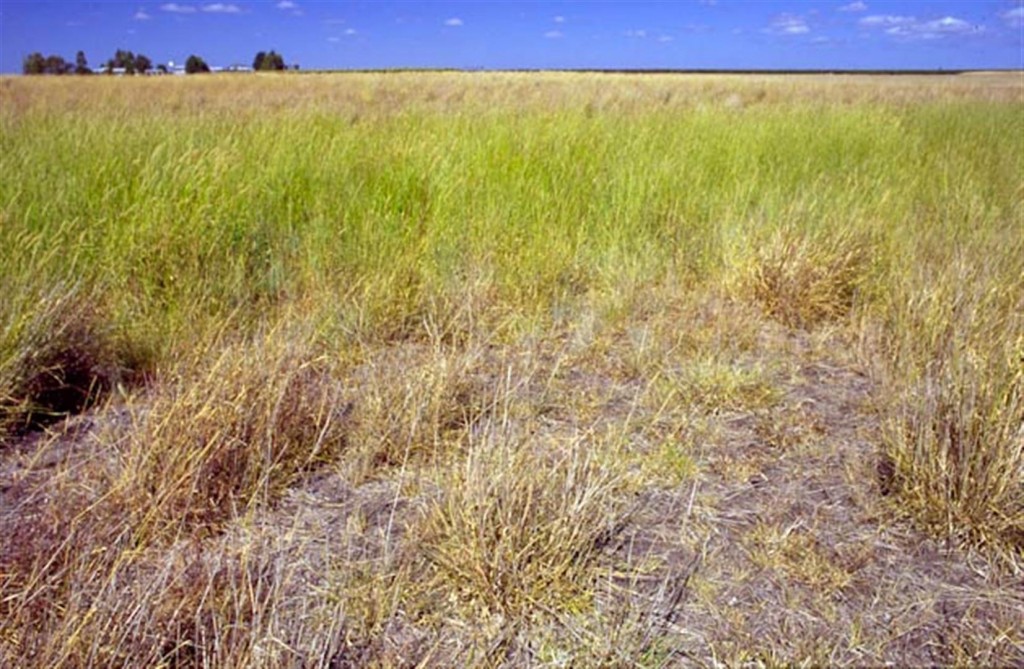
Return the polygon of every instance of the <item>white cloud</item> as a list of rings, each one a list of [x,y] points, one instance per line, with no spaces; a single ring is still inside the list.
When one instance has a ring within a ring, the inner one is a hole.
[[[1019,6],[1000,15],[1001,18],[1013,27],[1024,27],[1024,6]]]
[[[624,35],[631,38],[637,38],[642,39],[647,37],[647,31],[642,29],[637,30],[627,30]]]
[[[566,20],[564,16],[555,16],[554,18],[553,16],[553,21],[560,24],[565,22]]]
[[[955,17],[948,16],[926,22],[913,17],[885,15],[865,17],[859,21],[860,25],[867,28],[883,29],[884,34],[897,38],[907,40],[933,40],[982,34],[985,30],[984,26],[976,25]]]
[[[195,7],[190,5],[180,5],[176,3],[169,3],[159,6],[162,11],[173,13],[188,14],[194,13],[197,11]]]
[[[977,34],[985,31],[982,26],[975,25],[954,17],[947,16],[940,19],[927,22],[917,26],[920,37],[927,39],[932,39],[955,35],[964,35]]]
[[[357,34],[356,30],[352,28],[349,28],[344,31],[345,36],[352,36]]]
[[[859,12],[866,11],[868,8],[867,4],[866,4],[860,0],[857,0],[849,4],[838,7],[838,11],[845,12]]]
[[[563,37],[563,33],[557,30],[553,30],[544,33],[544,37],[550,39],[557,39]]]
[[[798,35],[810,33],[810,29],[803,17],[785,14],[775,18],[767,32],[775,34],[790,35]]]
[[[134,14],[133,18],[134,20],[141,21],[150,20],[152,17],[141,8]]]
[[[463,26],[463,21],[457,17],[447,19],[443,24],[450,27],[459,27]]]
[[[215,3],[202,6],[202,12],[213,13],[234,14],[241,13],[241,8],[235,4]]]
[[[291,0],[282,0],[276,4],[277,8],[282,10],[297,9],[297,4]]]
[[[671,36],[665,35],[663,35],[658,38],[658,42],[665,43],[671,42],[675,39]]]
[[[337,43],[341,41],[342,40],[338,37],[334,36],[326,38],[328,39],[326,40],[331,43]]]
[[[972,25],[965,21],[952,17],[947,17],[922,24],[922,28],[928,31],[960,32],[973,31]]]
[[[872,15],[860,19],[859,24],[866,27],[885,27],[906,25],[916,23],[916,19],[913,17],[888,15]]]

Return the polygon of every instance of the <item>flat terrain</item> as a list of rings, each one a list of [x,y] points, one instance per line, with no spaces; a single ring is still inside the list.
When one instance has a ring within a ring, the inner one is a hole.
[[[128,78],[96,77],[0,78],[0,666],[418,666],[1019,665],[1024,663],[1024,84],[1018,73],[929,76],[626,75],[567,73],[351,73]]]

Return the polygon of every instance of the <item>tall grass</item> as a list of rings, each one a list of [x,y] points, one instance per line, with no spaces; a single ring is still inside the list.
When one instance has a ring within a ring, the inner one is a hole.
[[[590,79],[571,79],[558,89],[549,80],[525,111],[483,111],[483,102],[443,105],[399,104],[415,87],[413,80],[324,80],[323,92],[370,97],[354,109],[316,104],[279,109],[257,97],[262,80],[230,84],[241,100],[233,107],[202,83],[170,82],[152,92],[167,103],[135,112],[118,104],[135,82],[99,82],[91,89],[10,82],[5,95],[28,97],[26,112],[4,114],[4,172],[18,177],[4,182],[6,266],[39,276],[67,272],[110,293],[114,321],[168,355],[183,333],[239,309],[255,317],[301,297],[331,294],[343,318],[375,328],[386,321],[397,331],[428,297],[484,267],[498,298],[519,308],[543,311],[559,300],[618,283],[617,273],[629,258],[643,257],[641,281],[655,280],[672,266],[705,280],[733,261],[751,231],[783,225],[826,230],[899,222],[900,227],[937,199],[935,184],[921,179],[938,157],[918,146],[945,131],[943,119],[914,129],[921,112],[883,106],[761,103],[739,111],[708,105],[615,109],[630,100],[628,88],[600,115],[587,111]],[[61,93],[87,106],[114,97],[114,108],[104,115],[45,106],[39,97]],[[963,123],[995,124],[1006,106],[963,108],[957,116]],[[700,87],[664,82],[674,96],[700,95]],[[35,256],[24,257],[25,234],[45,237]],[[475,87],[443,77],[427,87]],[[983,184],[1002,199],[1013,184]],[[991,165],[1002,181],[1008,165]]]
[[[326,664],[339,645],[385,662],[407,657],[368,638],[394,628],[406,602],[395,587],[451,589],[460,609],[488,609],[524,623],[542,611],[586,606],[601,543],[623,509],[618,471],[576,437],[548,443],[528,432],[511,437],[494,428],[501,384],[537,391],[523,411],[542,414],[569,396],[548,397],[564,367],[579,364],[577,384],[615,355],[603,329],[621,326],[638,342],[621,375],[664,394],[659,416],[680,402],[700,414],[771,405],[780,399],[767,373],[734,358],[735,338],[756,339],[756,332],[721,332],[689,340],[685,322],[663,351],[629,326],[667,304],[738,303],[796,334],[834,327],[856,340],[876,379],[886,490],[915,521],[937,534],[985,545],[1014,562],[1024,547],[1024,347],[1024,129],[1020,82],[1011,77],[861,78],[680,77],[561,74],[355,74],[149,79],[0,79],[0,456],[22,444],[26,434],[92,406],[112,412],[87,464],[66,469],[29,497],[0,554],[0,659],[20,657],[33,664],[252,664],[264,659],[292,573],[279,556],[211,544],[229,527],[277,504],[289,486],[327,465],[366,485],[428,463],[445,489],[411,525],[423,551],[372,576],[373,607],[344,594],[313,612],[343,622],[307,623],[289,639],[309,653],[274,656],[273,664]],[[183,582],[164,558],[194,543],[204,553],[189,563],[196,583]],[[686,364],[644,358],[683,351]],[[248,636],[232,620],[253,623]],[[126,591],[138,605],[117,604]]]
[[[1008,557],[1018,560],[1024,547],[1024,385],[1024,311],[1024,263],[1020,259],[1024,246],[1018,229],[998,242],[1013,254],[989,254],[984,244],[952,251],[942,272],[927,279],[914,270],[894,291],[897,302],[889,307],[886,386],[892,404],[886,425],[887,456],[893,460],[893,482],[915,516],[941,535],[972,540],[1009,553]],[[990,260],[982,265],[972,258],[975,253]]]

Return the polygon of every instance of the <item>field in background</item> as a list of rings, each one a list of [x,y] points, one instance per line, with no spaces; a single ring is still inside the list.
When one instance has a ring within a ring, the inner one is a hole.
[[[155,78],[2,78],[0,90],[0,664],[175,666],[449,665],[662,666],[680,663],[1015,663],[1024,660],[1021,589],[1024,520],[1024,84],[1018,73],[909,77],[434,73]]]

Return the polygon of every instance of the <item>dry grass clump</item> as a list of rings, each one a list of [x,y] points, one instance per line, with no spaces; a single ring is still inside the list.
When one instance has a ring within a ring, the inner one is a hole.
[[[746,281],[746,289],[770,316],[791,327],[809,328],[826,321],[841,319],[849,314],[860,292],[870,266],[871,248],[867,242],[851,233],[836,233],[829,235],[813,235],[783,227],[778,229],[756,250]]]
[[[985,268],[962,262],[953,262],[953,271],[907,298],[894,314],[888,346],[892,356],[886,388],[896,400],[881,409],[887,420],[882,486],[899,494],[902,501],[923,524],[938,533],[988,545],[1019,559],[1024,549],[1024,323],[1021,319],[1021,278],[1007,280],[991,267]]]
[[[903,394],[903,404],[891,422],[886,442],[895,465],[894,480],[904,500],[909,501],[923,522],[945,535],[964,535],[985,544],[1006,547],[1020,555],[1024,549],[1024,370],[1012,368],[1013,362],[972,359],[940,360]]]
[[[577,611],[587,606],[597,555],[619,532],[626,510],[617,492],[624,484],[621,473],[598,465],[593,444],[585,439],[547,445],[515,435],[508,425],[491,425],[471,442],[464,464],[450,472],[441,484],[443,492],[422,525],[423,554],[432,566],[434,590],[451,593],[460,608],[485,619],[497,614],[509,625],[519,624],[541,611]]]
[[[329,360],[305,348],[300,339],[291,342],[288,332],[275,332],[256,342],[229,345],[206,360],[185,366],[179,376],[166,382],[149,397],[123,447],[124,467],[118,483],[118,494],[138,516],[134,523],[158,534],[191,534],[198,528],[215,529],[221,522],[272,500],[302,473],[337,456],[345,444],[346,407],[339,384],[331,378]]]
[[[104,326],[95,297],[73,285],[57,284],[45,291],[13,290],[6,293],[0,314],[0,444],[6,436],[16,436],[82,411],[112,388],[124,372],[110,334]]]
[[[6,597],[0,607],[0,664],[7,666],[69,666],[184,667],[313,666],[325,664],[342,618],[334,606],[307,593],[310,584],[301,545],[296,538],[255,533],[251,538],[239,532],[216,538],[187,538],[171,546],[140,546],[117,518],[93,515],[72,521],[78,525],[56,552],[57,558],[36,554],[37,563],[50,569],[47,575],[38,571],[27,581],[0,580]]]
[[[346,458],[348,471],[358,480],[377,475],[384,469],[440,457],[465,438],[471,428],[490,411],[495,400],[494,391],[488,388],[493,370],[488,371],[483,364],[483,351],[474,346],[467,349],[427,346],[412,343],[395,347],[370,357],[351,381],[355,399],[352,405],[351,438],[352,450]]]
[[[236,533],[213,542],[185,542],[162,556],[152,555],[145,568],[136,570],[129,585],[134,599],[142,605],[132,609],[117,601],[112,607],[113,629],[121,637],[112,643],[131,650],[127,663],[143,666],[142,659],[148,659],[149,666],[200,667],[246,667],[257,666],[290,667],[326,666],[344,618],[337,606],[309,592],[311,576],[301,540],[290,532],[271,536],[268,529]]]
[[[78,491],[56,488],[48,492],[61,495],[59,500],[37,500],[19,505],[20,518],[5,518],[3,524],[4,535],[0,542],[0,591],[4,595],[0,603],[0,664],[7,666],[88,666],[87,654],[81,656],[83,640],[77,633],[91,616],[96,616],[95,600],[118,572],[121,555],[132,548],[126,528],[105,512],[93,513],[90,507],[95,501]]]

